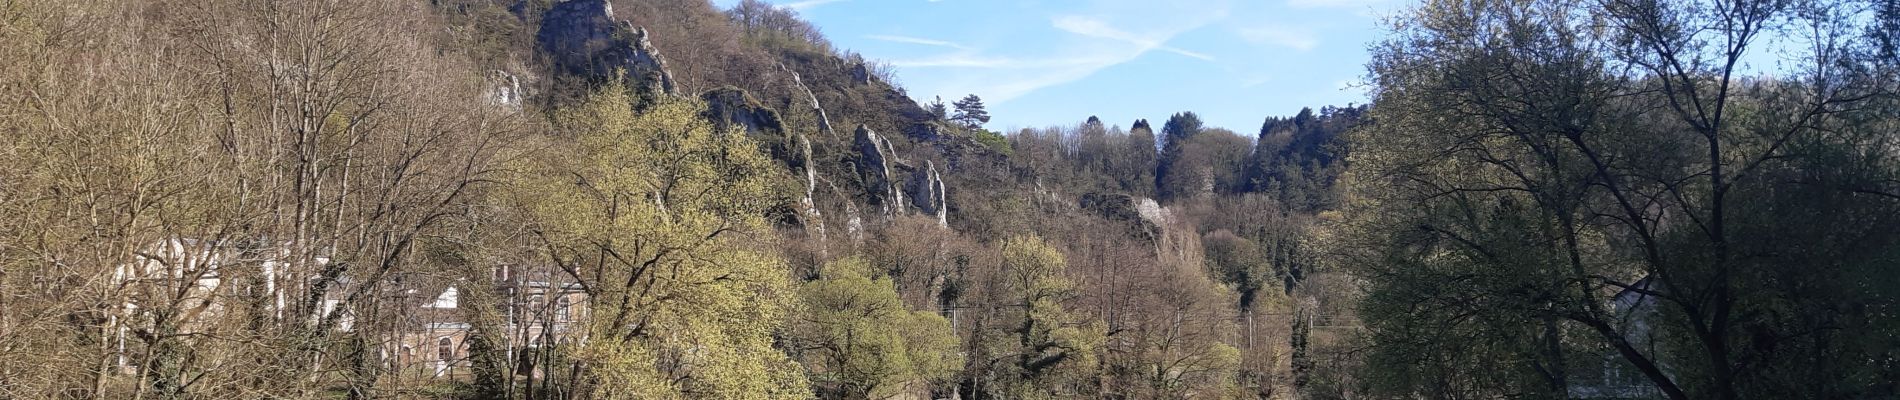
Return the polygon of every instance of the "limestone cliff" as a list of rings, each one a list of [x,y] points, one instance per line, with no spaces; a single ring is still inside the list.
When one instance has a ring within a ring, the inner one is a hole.
[[[543,15],[541,28],[536,35],[537,44],[557,69],[570,74],[595,77],[610,77],[614,74],[624,72],[631,79],[637,79],[655,87],[666,94],[678,95],[678,89],[665,61],[651,42],[646,29],[634,27],[631,23],[615,19],[611,4],[604,0],[572,0],[556,4]]]
[[[858,169],[864,188],[868,192],[871,204],[877,206],[884,216],[892,216],[902,212],[905,204],[903,192],[893,174],[893,165],[896,161],[893,147],[888,139],[881,136],[864,125],[860,125],[854,134],[854,144],[858,152]]]
[[[922,213],[933,216],[938,222],[939,226],[948,227],[947,216],[946,187],[933,161],[926,160],[923,168],[916,169],[910,182],[911,198],[914,206]]]
[[[785,131],[781,118],[777,112],[762,105],[759,100],[746,91],[734,87],[726,86],[702,92],[699,96],[708,106],[705,116],[716,124],[719,129],[738,128],[750,135],[772,134],[777,135]]]

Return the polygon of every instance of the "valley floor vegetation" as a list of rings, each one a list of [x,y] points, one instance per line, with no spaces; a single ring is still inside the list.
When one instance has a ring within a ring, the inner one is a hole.
[[[838,48],[791,10],[752,0],[721,10],[704,0],[134,0],[98,2],[0,2],[0,256],[0,399],[418,398],[423,399],[1161,399],[1544,399],[1871,399],[1900,397],[1900,3],[1892,0],[1426,0],[1397,11],[1366,68],[1371,104],[1302,109],[1245,134],[1205,125],[1193,111],[1122,126],[1091,117],[1074,125],[996,133],[980,96],[918,102],[897,85],[891,67]]]

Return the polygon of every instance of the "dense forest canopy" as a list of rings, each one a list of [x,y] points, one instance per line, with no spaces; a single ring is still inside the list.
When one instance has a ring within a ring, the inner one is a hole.
[[[1592,3],[1432,2],[1398,23],[1370,67],[1378,86],[1370,128],[1355,132],[1351,182],[1354,205],[1337,228],[1341,256],[1369,286],[1363,310],[1372,343],[1366,378],[1372,394],[1398,396],[1628,396],[1682,398],[1874,398],[1894,396],[1896,332],[1889,316],[1896,299],[1894,200],[1895,59],[1886,42],[1866,39],[1891,24],[1893,2],[1684,2],[1609,1]],[[1742,70],[1743,60],[1768,50],[1775,37],[1803,44],[1778,56],[1792,61],[1765,77]]]
[[[745,0],[723,10],[704,0],[215,0],[188,2],[0,2],[0,129],[0,398],[467,398],[1184,399],[1479,398],[1868,399],[1900,396],[1900,78],[1900,3],[1892,0],[1557,1],[1426,0],[1395,13],[1366,70],[1370,103],[1262,111],[1260,127],[1211,127],[1192,109],[1124,123],[1077,115],[1073,125],[994,132],[983,95],[912,99],[890,66],[838,47],[793,9]]]

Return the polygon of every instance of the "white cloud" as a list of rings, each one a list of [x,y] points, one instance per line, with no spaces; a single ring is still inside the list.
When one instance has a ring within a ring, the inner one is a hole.
[[[904,59],[889,61],[890,66],[902,68],[939,68],[952,67],[975,68],[996,68],[1019,67],[1021,63],[1013,59],[998,57],[987,57],[965,53],[958,53],[923,59]]]
[[[1172,38],[1173,34],[1157,35],[1138,35],[1118,29],[1110,25],[1104,20],[1099,18],[1082,16],[1058,16],[1052,19],[1052,25],[1058,29],[1080,35],[1119,41],[1139,46],[1142,52],[1149,50],[1159,50],[1207,61],[1215,61],[1214,57],[1202,53],[1166,46],[1165,42]]]
[[[902,68],[942,68],[946,71],[933,74],[941,78],[918,83],[915,93],[930,93],[960,96],[965,93],[976,93],[995,106],[1046,88],[1083,80],[1102,70],[1134,60],[1155,51],[1211,62],[1216,61],[1216,56],[1167,45],[1178,35],[1223,20],[1227,14],[1227,0],[1194,5],[1151,2],[1147,0],[1115,0],[1095,3],[1092,8],[1073,15],[1054,15],[1047,20],[1050,28],[1071,34],[1048,37],[1026,38],[999,49],[945,46],[958,43],[913,37],[891,36],[871,39],[939,46],[956,49],[937,56],[892,61],[891,65]],[[1159,25],[1110,18],[1123,15],[1138,16],[1143,20],[1162,19],[1172,23]]]
[[[915,44],[950,48],[962,50],[972,50],[968,47],[954,42],[923,38],[894,35],[868,35],[864,38],[882,41],[900,43]]]
[[[892,62],[894,66],[963,68],[971,71],[964,73],[950,73],[957,78],[937,82],[932,89],[944,93],[976,93],[992,104],[999,104],[1044,88],[1081,80],[1100,70],[1132,60],[1141,53],[1114,53],[1077,54],[1069,56],[1032,59],[991,58],[967,55],[953,55],[935,59]]]
[[[1056,29],[1086,37],[1107,40],[1101,41],[1065,44],[1062,55],[1032,59],[982,58],[962,53],[933,61],[946,66],[960,62],[983,68],[1012,69],[1012,73],[987,75],[964,80],[955,86],[971,90],[982,95],[993,104],[999,104],[1044,88],[1081,80],[1101,70],[1134,60],[1152,51],[1161,51],[1213,62],[1214,56],[1168,46],[1164,44],[1180,32],[1197,28],[1205,23],[1194,23],[1179,25],[1180,31],[1140,34],[1117,29],[1104,19],[1084,16],[1058,16],[1051,19],[1051,25]],[[926,64],[913,61],[913,66]]]
[[[1202,53],[1185,50],[1171,47],[1160,47],[1155,49],[1206,61],[1216,61],[1215,57]]]
[[[1319,38],[1309,30],[1270,26],[1257,26],[1238,29],[1238,33],[1243,39],[1253,43],[1279,46],[1301,50],[1310,50],[1318,46]]]

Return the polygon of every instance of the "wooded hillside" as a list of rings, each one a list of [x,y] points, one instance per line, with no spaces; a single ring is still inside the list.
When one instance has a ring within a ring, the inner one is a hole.
[[[888,66],[835,46],[793,11],[753,0],[722,10],[705,0],[137,0],[131,2],[0,2],[0,147],[0,398],[471,398],[1151,399],[1156,398],[1889,398],[1900,394],[1900,146],[1899,4],[1891,0],[1666,2],[1426,1],[1396,15],[1367,70],[1373,104],[1262,111],[1258,131],[1207,126],[1193,110],[1121,123],[1078,114],[1074,125],[995,132],[979,92],[949,103],[910,97]],[[1784,64],[1749,70],[1761,53]]]

